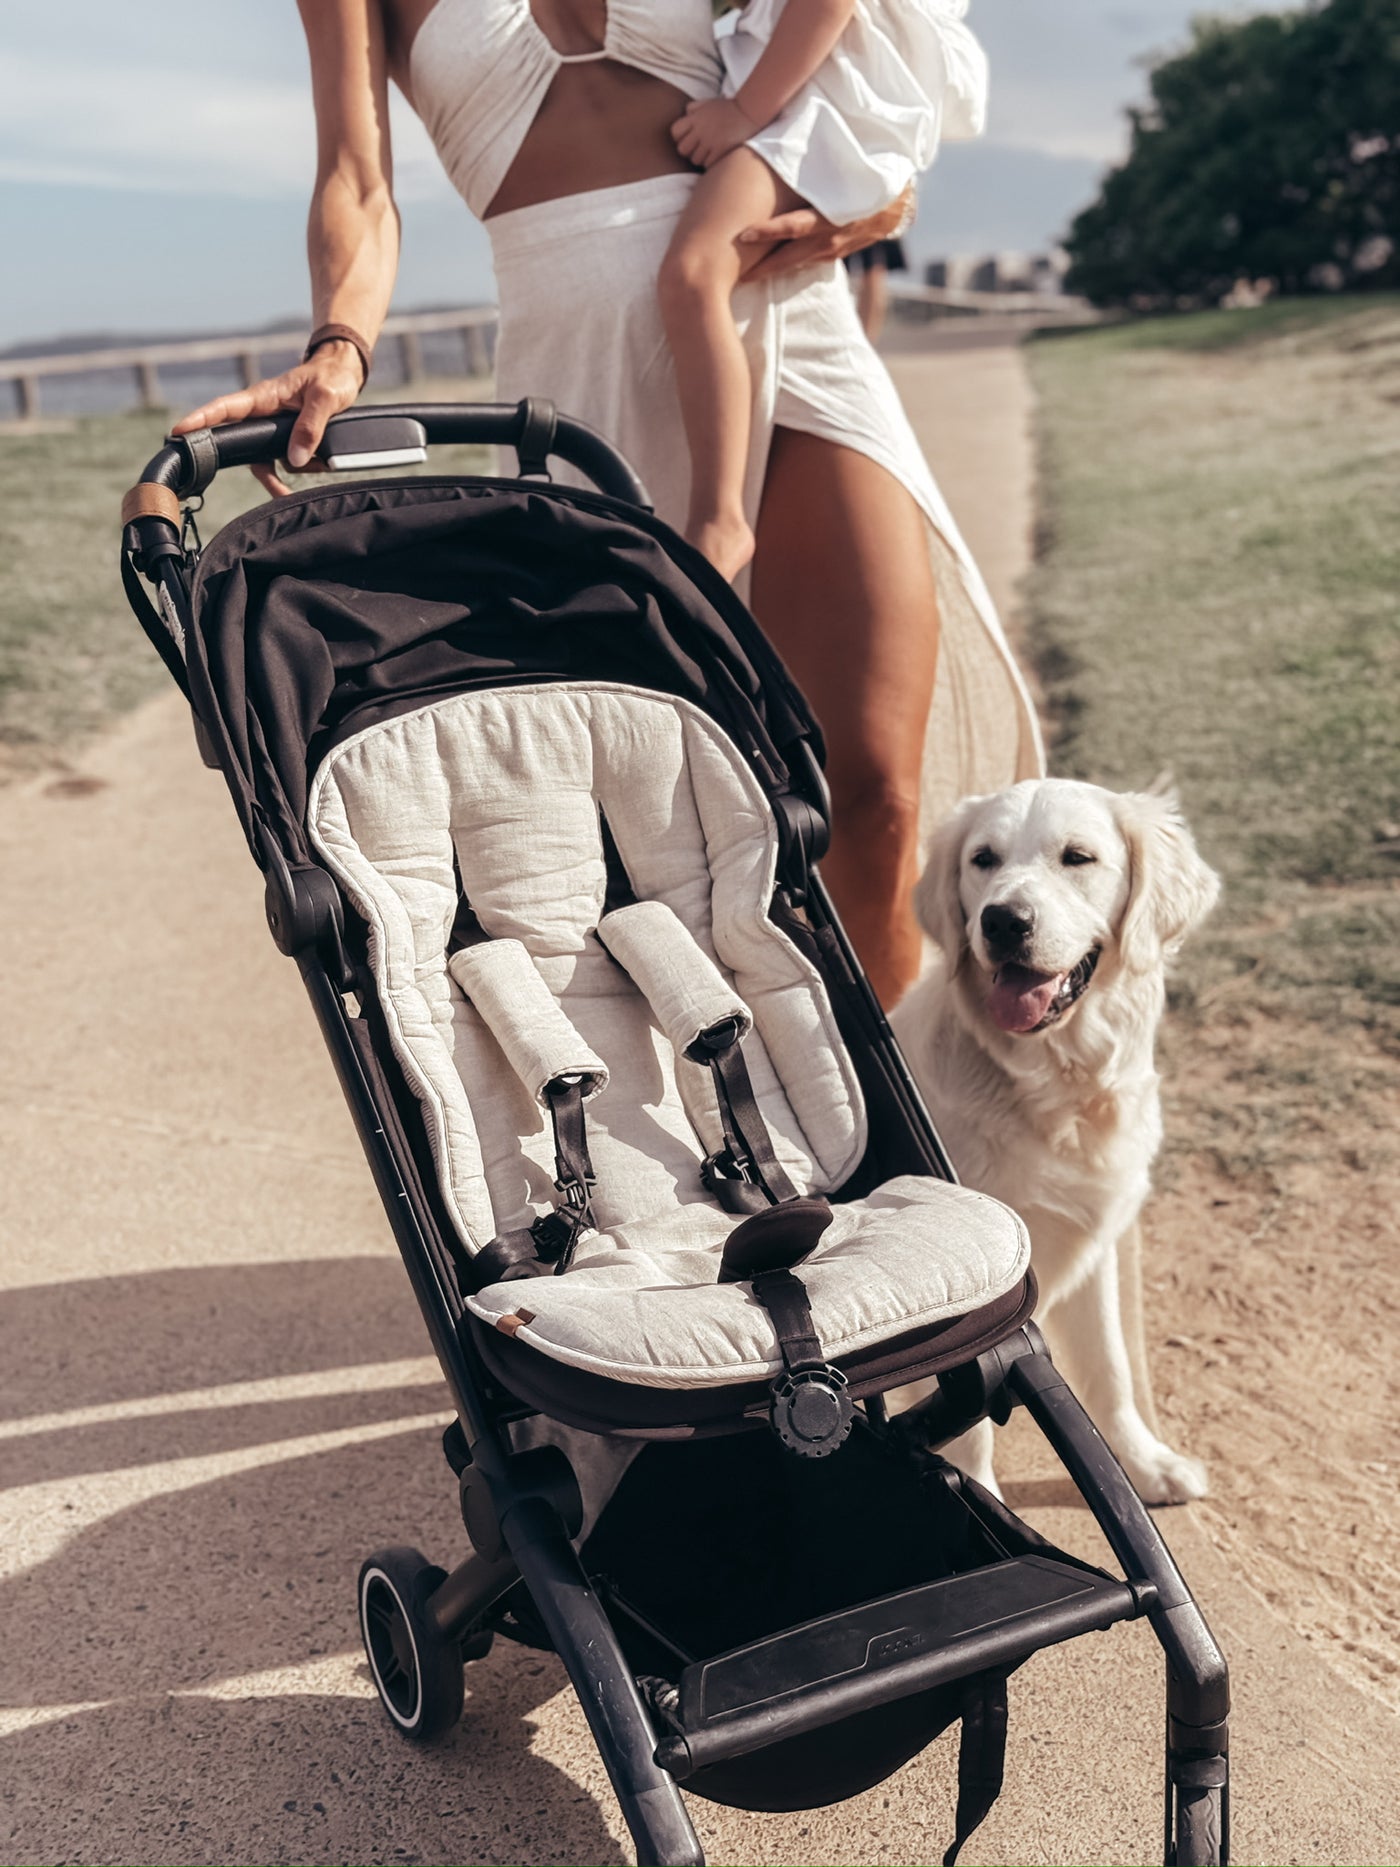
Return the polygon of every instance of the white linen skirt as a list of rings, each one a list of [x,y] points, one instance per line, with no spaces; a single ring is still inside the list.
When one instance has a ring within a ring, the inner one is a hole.
[[[1043,751],[1035,714],[989,595],[927,466],[889,375],[862,331],[842,267],[834,263],[799,275],[739,288],[733,306],[754,373],[753,427],[745,506],[755,523],[774,427],[792,428],[852,449],[872,459],[913,496],[927,518],[941,624],[939,666],[925,756],[923,819],[926,833],[962,795],[986,792],[1044,772]],[[501,308],[495,383],[500,400],[544,396],[609,437],[641,475],[661,519],[679,528],[687,512],[690,471],[670,352],[657,305],[658,268],[696,178],[673,175],[562,198],[488,219]],[[851,657],[861,654],[861,619],[851,617]]]

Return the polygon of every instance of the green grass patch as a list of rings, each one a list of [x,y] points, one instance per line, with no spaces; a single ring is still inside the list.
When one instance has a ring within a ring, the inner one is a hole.
[[[1377,293],[1360,297],[1356,295],[1273,299],[1251,308],[1213,310],[1190,315],[1161,315],[1131,319],[1109,327],[1102,339],[1107,349],[1167,349],[1206,353],[1242,347],[1271,338],[1295,335],[1322,335],[1338,323],[1354,327],[1371,312],[1383,319],[1400,308],[1400,293]]]
[[[1040,401],[1042,508],[1038,562],[1030,587],[1034,644],[1055,730],[1053,767],[1062,774],[1130,788],[1171,770],[1205,853],[1226,878],[1226,904],[1184,966],[1179,1009],[1216,1031],[1289,1027],[1309,1054],[1274,1067],[1250,1053],[1280,1096],[1281,1131],[1296,1135],[1306,1106],[1370,1105],[1377,1061],[1400,1055],[1400,512],[1400,300],[1303,301],[1117,327],[1032,346],[1031,364]]]
[[[118,573],[120,497],[161,443],[166,423],[148,412],[88,420],[31,433],[0,431],[0,775],[60,759],[115,716],[170,686],[169,677],[127,606]],[[209,492],[199,523],[204,538],[264,496],[249,474],[241,470],[220,476]],[[435,472],[484,471],[487,465],[480,449],[435,448],[427,470]],[[481,384],[437,383],[430,394],[444,401],[481,393]]]

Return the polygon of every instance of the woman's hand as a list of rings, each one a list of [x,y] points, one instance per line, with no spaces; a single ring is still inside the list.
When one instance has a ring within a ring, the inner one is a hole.
[[[723,156],[747,141],[759,128],[732,99],[715,98],[692,101],[684,113],[672,126],[671,134],[681,155],[697,166],[708,169]]]
[[[310,358],[278,376],[218,398],[183,416],[171,430],[177,434],[292,410],[300,411],[287,448],[287,465],[297,471],[313,465],[329,419],[354,404],[362,388],[363,368],[359,353],[352,344],[336,338],[320,345]],[[271,466],[255,465],[250,471],[273,496],[286,496],[291,490]]]
[[[743,270],[746,281],[777,277],[843,258],[848,254],[885,239],[896,237],[911,221],[916,199],[912,186],[891,205],[865,220],[838,227],[810,208],[795,209],[748,228],[738,236],[741,244],[761,248],[753,264]]]

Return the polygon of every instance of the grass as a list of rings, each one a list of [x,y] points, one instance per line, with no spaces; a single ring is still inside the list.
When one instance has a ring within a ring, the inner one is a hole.
[[[161,443],[167,421],[149,412],[60,424],[29,433],[0,431],[0,776],[54,762],[117,715],[171,684],[126,604],[118,572],[120,498]],[[221,476],[211,488],[199,524],[206,541],[223,524],[263,497],[250,475],[241,471]],[[479,450],[435,448],[428,471],[484,471]],[[444,400],[480,396],[483,384],[434,383],[431,394]]]
[[[1241,1169],[1284,1159],[1328,1111],[1364,1123],[1393,1089],[1400,1048],[1400,562],[1400,300],[1289,301],[1251,311],[1150,320],[1035,345],[1030,353],[1041,416],[1042,523],[1030,598],[1035,645],[1055,731],[1053,762],[1060,773],[1129,788],[1171,769],[1205,853],[1226,878],[1226,904],[1190,955],[1177,1005],[1188,1026],[1180,1055],[1200,1054],[1200,1037],[1224,1054],[1227,1095],[1200,1114],[1225,1164]],[[1239,1110],[1267,1105],[1266,1135]]]

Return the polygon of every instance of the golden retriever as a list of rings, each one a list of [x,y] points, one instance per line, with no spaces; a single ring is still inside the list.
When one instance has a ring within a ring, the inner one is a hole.
[[[1169,1504],[1205,1494],[1205,1468],[1163,1443],[1142,1416],[1150,1403],[1141,1366],[1136,1394],[1120,1296],[1120,1251],[1130,1253],[1162,1131],[1153,1038],[1165,1004],[1165,968],[1178,944],[1214,906],[1220,883],[1200,857],[1174,797],[1155,793],[1116,795],[1087,783],[1050,779],[1023,782],[1001,793],[963,801],[937,831],[915,899],[917,912],[941,954],[892,1014],[896,1032],[960,1177],[1019,1210],[1030,1230],[1042,1321],[1053,1354],[1145,1500]],[[991,1428],[985,1422],[946,1451],[983,1483],[991,1479]]]

